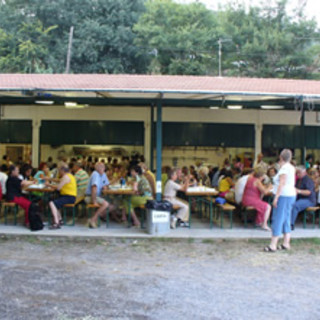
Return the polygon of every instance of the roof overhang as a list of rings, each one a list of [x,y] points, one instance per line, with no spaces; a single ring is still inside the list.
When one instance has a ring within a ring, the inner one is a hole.
[[[96,106],[149,106],[161,99],[164,107],[201,107],[205,108],[212,107],[226,108],[233,105],[240,105],[244,108],[250,108],[259,109],[263,106],[278,106],[288,110],[300,110],[303,105],[305,110],[320,110],[320,81],[298,80],[266,79],[228,78],[172,76],[142,76],[120,75],[3,75],[0,78],[0,104],[11,105],[32,105],[43,102],[51,101],[53,105],[63,105],[67,102]],[[97,87],[91,82],[96,79],[97,84],[103,84]],[[8,85],[5,79],[6,76],[11,77]],[[56,84],[57,79],[63,79],[63,83]],[[83,78],[87,79],[87,83],[82,83]],[[267,85],[264,90],[262,81]],[[116,82],[116,86],[112,86],[113,81]],[[312,82],[312,90],[310,90],[310,82]]]

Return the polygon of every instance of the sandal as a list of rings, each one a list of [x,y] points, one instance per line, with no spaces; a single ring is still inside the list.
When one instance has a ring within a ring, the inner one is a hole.
[[[274,250],[269,246],[268,246],[264,248],[264,252],[266,252],[273,253],[277,251],[275,250]]]
[[[88,223],[89,228],[94,229],[98,228],[97,224],[90,219],[89,218]]]
[[[276,249],[281,250],[290,250],[290,248],[285,246],[283,244],[277,247],[279,248]]]
[[[54,224],[56,223],[52,224],[53,225],[49,226],[49,230],[53,230],[60,229],[60,224]]]
[[[63,226],[64,223],[62,219],[60,220],[59,221],[59,225],[62,226]]]

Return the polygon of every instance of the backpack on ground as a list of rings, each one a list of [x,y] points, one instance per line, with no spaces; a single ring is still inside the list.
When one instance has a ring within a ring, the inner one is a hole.
[[[32,202],[29,208],[29,219],[30,229],[31,231],[35,231],[42,230],[44,226],[40,215],[40,209],[38,205]]]

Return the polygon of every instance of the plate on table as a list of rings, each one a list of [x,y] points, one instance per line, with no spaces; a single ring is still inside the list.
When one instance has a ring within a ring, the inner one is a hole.
[[[42,184],[37,185],[39,184],[34,184],[32,185],[31,185],[27,188],[32,189],[41,189],[45,187],[45,186],[46,185]]]
[[[109,189],[112,190],[118,190],[122,187],[119,185],[109,185]]]

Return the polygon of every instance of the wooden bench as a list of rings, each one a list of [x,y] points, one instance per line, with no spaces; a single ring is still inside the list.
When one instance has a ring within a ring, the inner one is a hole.
[[[64,225],[70,226],[74,226],[75,224],[75,216],[77,207],[81,201],[82,202],[84,199],[84,197],[80,197],[82,198],[78,198],[74,204],[68,204],[64,205],[62,210],[63,212],[63,217]],[[72,222],[73,223],[69,224],[66,223],[67,219],[67,213],[71,208],[72,214]]]
[[[236,208],[236,207],[231,204],[227,203],[223,204],[217,204],[217,207],[220,212],[220,228],[223,229],[224,218],[224,214],[228,214],[229,216],[230,225],[230,229],[234,228],[233,227],[233,213]]]
[[[14,225],[17,225],[18,206],[16,203],[12,202],[2,202],[2,205],[4,209],[4,213],[5,225],[7,225],[7,216],[10,211],[13,210],[14,216]]]
[[[100,206],[99,204],[87,204],[86,207],[88,213],[88,217],[91,218],[92,216],[92,211],[101,207]],[[108,211],[107,214],[107,226],[109,225],[108,216]],[[98,217],[98,226],[100,226],[100,217]]]
[[[313,230],[315,227],[315,222],[316,214],[320,209],[320,207],[316,206],[317,207],[308,207],[308,208],[304,210],[303,219],[303,227],[305,230],[307,221],[307,216],[310,215],[312,216],[312,220]],[[320,227],[320,223],[319,221],[319,225]]]
[[[248,224],[247,217],[248,219],[248,212],[252,211],[250,212],[255,211],[256,213],[256,209],[255,208],[251,206],[246,206],[248,207],[244,207],[243,206],[242,211],[244,215],[244,220],[245,228],[247,228]]]

